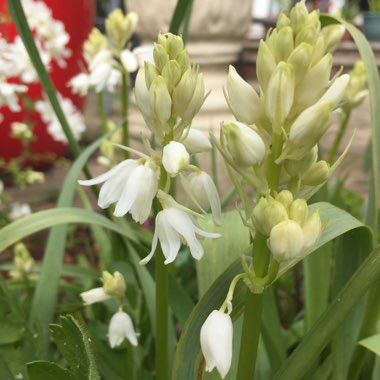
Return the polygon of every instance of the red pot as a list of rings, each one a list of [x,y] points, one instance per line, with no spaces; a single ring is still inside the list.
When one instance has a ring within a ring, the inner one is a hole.
[[[85,98],[72,94],[66,83],[74,76],[79,73],[84,66],[82,54],[82,46],[93,26],[95,7],[95,0],[43,0],[52,10],[53,18],[63,22],[70,39],[68,46],[72,53],[70,57],[66,59],[67,66],[63,69],[53,62],[51,68],[50,75],[57,90],[65,97],[69,97],[79,109],[83,110]],[[13,121],[31,122],[35,125],[33,131],[36,138],[31,144],[31,156],[27,161],[35,167],[42,168],[65,154],[68,148],[66,144],[54,140],[47,131],[46,126],[39,117],[38,113],[25,107],[19,112],[12,112],[6,107],[1,107],[0,113],[4,116],[0,127],[1,134],[0,143],[0,156],[7,161],[23,154],[21,142],[10,136],[10,126]],[[12,23],[0,23],[0,33],[7,39],[11,41],[17,36],[16,26]],[[40,84],[31,84],[26,95],[33,100],[43,99],[43,92]],[[5,0],[0,0],[0,15],[9,14]]]

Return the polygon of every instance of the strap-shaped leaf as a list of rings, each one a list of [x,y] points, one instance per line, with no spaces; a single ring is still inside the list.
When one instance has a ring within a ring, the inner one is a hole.
[[[230,283],[234,276],[242,271],[239,258],[216,280],[195,307],[188,320],[185,326],[178,344],[173,365],[172,379],[175,380],[186,378],[192,379],[197,377],[198,373],[203,371],[204,364],[200,350],[199,336],[201,327],[205,320],[212,310],[219,309],[225,298]],[[322,220],[325,225],[321,238],[315,248],[316,249],[339,236],[349,231],[359,228],[365,230],[368,235],[371,231],[362,223],[343,210],[324,202],[320,202],[310,206],[310,211],[319,210]],[[234,321],[243,311],[246,287],[240,283],[235,290],[233,305],[233,311],[231,315]],[[295,265],[299,259],[286,264],[281,267],[281,273],[284,273]],[[263,319],[264,328],[270,331],[270,326],[265,326],[266,320]],[[238,360],[236,356],[232,360]],[[346,313],[350,310],[343,310]]]

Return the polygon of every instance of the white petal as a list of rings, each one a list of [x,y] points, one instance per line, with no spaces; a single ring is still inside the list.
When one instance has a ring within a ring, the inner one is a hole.
[[[156,227],[152,241],[152,245],[150,253],[143,259],[139,261],[140,265],[144,265],[148,263],[150,261],[154,254],[156,250],[158,241],[158,234],[157,229]],[[156,226],[157,224],[157,219],[158,215],[157,214],[156,221]]]
[[[219,195],[216,187],[212,179],[207,173],[203,172],[202,173],[201,178],[203,185],[205,191],[210,204],[213,217],[214,220],[217,225],[221,225],[221,207]]]
[[[127,49],[126,49],[122,51],[120,57],[122,63],[124,67],[128,72],[132,72],[136,71],[138,67],[138,63],[136,58],[134,54],[130,51]]]
[[[165,209],[157,215],[156,223],[156,227],[162,250],[164,255],[166,259],[164,264],[168,264],[174,261],[177,255],[181,245],[179,234],[173,228],[166,219]]]
[[[133,323],[130,317],[127,313],[120,311],[116,312],[111,319],[109,326],[108,335],[110,346],[113,348],[119,345],[127,338],[133,346],[137,346],[137,338],[134,330]]]
[[[94,288],[88,291],[84,292],[83,291],[80,295],[83,301],[86,305],[89,305],[97,302],[101,302],[109,299],[112,298],[110,295],[106,294],[102,286],[97,288]]]

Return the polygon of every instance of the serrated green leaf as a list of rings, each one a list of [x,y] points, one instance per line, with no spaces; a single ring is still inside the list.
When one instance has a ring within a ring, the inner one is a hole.
[[[95,380],[100,379],[96,365],[94,356],[91,345],[91,339],[88,334],[87,330],[83,323],[82,323],[72,316],[68,315],[60,318],[61,325],[52,324],[50,327],[52,337],[60,352],[67,362],[68,368],[75,378],[86,380]]]
[[[28,363],[27,366],[28,373],[30,380],[77,380],[68,370],[61,367],[55,363],[47,361],[33,361],[35,362]]]

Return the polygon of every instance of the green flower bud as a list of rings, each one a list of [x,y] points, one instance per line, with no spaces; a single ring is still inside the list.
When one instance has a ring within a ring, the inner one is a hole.
[[[301,225],[304,223],[308,214],[308,207],[306,201],[303,199],[297,199],[292,202],[292,203],[289,210],[289,218]]]
[[[286,160],[284,161],[284,165],[285,169],[287,172],[291,177],[300,176],[307,170],[315,163],[316,163],[318,156],[318,145],[315,145],[312,149],[307,152],[300,160]]]
[[[173,114],[176,116],[182,115],[186,110],[189,104],[194,93],[195,85],[196,83],[193,78],[192,70],[190,68],[185,71],[176,87],[174,89],[172,94],[173,108]]]
[[[245,167],[249,167],[261,162],[265,156],[265,145],[258,133],[244,124],[239,122],[222,123],[222,133],[224,134],[227,144],[227,148],[233,159],[239,166]]]
[[[279,30],[283,28],[291,25],[290,19],[289,18],[285,13],[281,12],[278,17],[276,25],[276,29]]]
[[[274,57],[271,51],[268,46],[265,42],[261,40],[259,46],[257,55],[256,70],[257,77],[260,85],[261,90],[265,93],[270,79],[273,73],[276,68],[276,62]]]
[[[320,161],[319,161],[313,165],[306,171],[302,177],[302,183],[306,185],[313,186],[317,186],[325,182],[329,177],[330,171],[330,167],[329,165],[326,161],[322,160]]]
[[[296,146],[302,148],[302,151],[305,153],[317,144],[322,136],[326,131],[330,124],[332,109],[332,104],[329,102],[320,102],[303,111],[294,122],[290,128],[289,141]]]
[[[155,119],[157,120],[162,128],[166,129],[168,120],[171,116],[171,109],[172,103],[171,98],[164,79],[162,76],[157,76],[153,81],[149,89],[149,97],[151,108],[153,111]]]
[[[319,32],[321,28],[320,19],[320,11],[318,10],[314,10],[308,14],[306,21],[306,25],[313,27],[316,31],[317,32]]]
[[[120,298],[120,297],[124,297],[126,289],[126,285],[125,280],[123,276],[120,272],[116,271],[113,275],[106,271],[103,271],[102,275],[103,287],[104,290],[107,295],[109,295]]]
[[[284,62],[280,62],[277,66],[270,79],[265,97],[265,101],[266,113],[273,123],[277,134],[281,133],[281,128],[293,104],[295,80],[294,75],[293,66]]]
[[[318,31],[316,30],[314,26],[309,25],[305,25],[298,33],[296,36],[295,41],[295,46],[297,46],[302,43],[307,43],[311,45],[313,45],[315,42],[318,36]]]
[[[178,63],[182,73],[183,73],[190,68],[190,59],[187,51],[185,50],[184,50],[177,56],[176,60]]]
[[[268,199],[264,197],[263,197],[259,199],[259,201],[254,208],[252,212],[252,220],[253,224],[257,230],[264,234],[263,228],[264,222],[264,210],[265,208],[268,204]]]
[[[19,278],[27,276],[33,271],[34,265],[34,260],[25,244],[21,243],[17,243],[14,249],[14,263],[16,270],[11,272],[12,278]]]
[[[307,73],[302,81],[297,85],[295,93],[295,104],[297,109],[303,109],[315,103],[323,94],[326,90],[330,76],[332,65],[332,58],[331,54],[326,54],[320,61],[320,62],[312,67]]]
[[[108,43],[107,39],[97,28],[93,28],[87,39],[84,43],[83,47],[84,51],[84,55],[87,61],[90,62],[100,51],[105,49],[108,48]]]
[[[319,35],[314,44],[311,59],[311,67],[312,67],[320,61],[326,53],[326,45],[325,40],[323,36]]]
[[[261,101],[255,90],[245,81],[240,76],[236,71],[234,67],[230,65],[227,80],[225,95],[229,108],[237,120],[250,125],[255,123],[260,117],[262,113],[262,108]]]
[[[146,83],[145,68],[140,68],[136,78],[134,91],[135,95],[136,103],[146,122],[151,129],[153,126],[153,122],[154,116],[150,101],[150,95]]]
[[[333,106],[334,109],[337,108],[346,92],[347,87],[349,83],[350,77],[348,74],[343,74],[335,80],[319,101],[321,102],[326,101],[331,102]]]
[[[288,190],[283,190],[276,196],[275,200],[279,202],[288,210],[291,205],[293,201],[293,197],[292,193]]]
[[[294,48],[294,40],[293,31],[291,27],[287,26],[278,31],[277,39],[276,44],[275,56],[277,61],[286,61],[293,50]]]
[[[165,35],[167,40],[166,41],[166,50],[171,60],[175,60],[178,56],[184,49],[184,45],[183,41],[181,37],[170,33],[169,33]]]
[[[302,226],[303,233],[304,237],[304,244],[303,251],[307,251],[315,245],[319,238],[321,234],[322,230],[322,223],[318,212],[316,210],[304,223]]]
[[[272,230],[275,226],[283,221],[288,220],[288,214],[286,209],[283,204],[274,200],[270,200],[266,206],[263,211],[263,221],[262,230],[265,236],[269,236]]]
[[[162,71],[162,76],[165,80],[169,91],[171,93],[181,78],[181,70],[178,64],[175,60],[170,60],[164,67]]]
[[[156,42],[154,48],[153,52],[154,62],[157,69],[160,74],[163,68],[169,61],[169,56],[165,49],[161,44],[157,43]]]
[[[202,105],[205,99],[205,91],[203,75],[202,73],[196,75],[195,82],[195,86],[193,94],[190,102],[185,109],[179,116],[184,120],[191,121],[198,112]]]
[[[129,39],[135,30],[137,25],[138,17],[136,13],[132,12],[126,15],[118,8],[109,14],[105,22],[105,26],[106,30],[108,36],[112,42],[117,48],[121,50]]]
[[[295,4],[290,13],[290,17],[291,25],[293,29],[293,30],[296,34],[300,29],[306,22],[307,20],[308,12],[304,2]]]
[[[288,63],[293,65],[296,82],[297,84],[304,79],[303,78],[309,67],[313,48],[310,44],[302,43],[294,49],[290,55],[287,61]]]
[[[278,224],[271,230],[269,239],[268,244],[273,256],[276,261],[281,262],[291,260],[298,257],[301,253],[304,246],[304,235],[303,231],[298,223],[292,220],[285,220]]]

